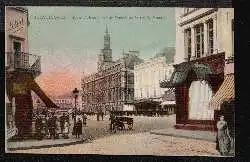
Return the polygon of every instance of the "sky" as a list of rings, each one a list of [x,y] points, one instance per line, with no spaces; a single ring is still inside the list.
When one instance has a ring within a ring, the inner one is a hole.
[[[42,74],[37,78],[37,82],[46,92],[52,95],[60,95],[69,92],[75,87],[80,88],[80,81],[83,73],[88,74],[96,72],[97,66],[97,57],[103,47],[105,29],[107,25],[111,38],[111,44],[113,59],[116,60],[121,56],[123,50],[126,52],[130,50],[140,50],[140,58],[147,59],[153,57],[156,53],[160,51],[165,47],[175,47],[175,23],[174,8],[131,8],[77,7],[28,7],[30,24],[28,30],[29,48],[29,52],[41,56]],[[51,16],[55,19],[46,19]]]

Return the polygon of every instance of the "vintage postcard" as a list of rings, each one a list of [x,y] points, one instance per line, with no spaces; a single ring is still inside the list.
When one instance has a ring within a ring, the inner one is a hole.
[[[234,156],[235,131],[234,110],[234,8],[191,8],[169,7],[162,8],[138,7],[67,7],[5,6],[5,70],[6,74],[5,103],[5,144],[7,153],[62,154],[136,155],[173,156]]]

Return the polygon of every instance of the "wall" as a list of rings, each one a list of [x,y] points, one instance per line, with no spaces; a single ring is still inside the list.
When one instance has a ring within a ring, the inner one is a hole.
[[[166,89],[160,88],[160,84],[159,86],[160,81],[170,78],[172,74],[173,70],[173,66],[172,65],[168,65],[167,66],[165,57],[157,57],[144,62],[136,66],[134,70],[135,80],[134,89],[135,87],[135,99],[148,98],[158,98],[162,97],[163,94]]]
[[[234,9],[228,8],[220,8],[218,11],[218,29],[219,48],[219,52],[225,52],[225,58],[231,57],[233,53],[232,38],[232,20],[234,17]]]
[[[214,54],[218,53],[225,52],[225,56],[226,58],[232,55],[233,46],[232,45],[232,35],[231,20],[233,19],[234,15],[234,10],[231,8],[220,8],[217,10],[213,8],[203,8],[196,10],[185,16],[183,16],[184,10],[184,8],[176,8],[176,54],[174,60],[174,64],[178,64],[185,61],[185,57],[184,34],[184,30],[188,28],[191,28],[195,25],[200,23],[204,23],[208,20],[212,18],[214,22]],[[194,53],[195,48],[194,43],[194,39],[191,34],[192,50],[193,55]],[[205,27],[204,30],[204,48],[206,48],[206,44]]]
[[[22,47],[22,52],[27,52],[28,54],[28,39],[27,41],[28,35],[28,15],[27,11],[22,11],[13,7],[6,7],[5,10],[5,34],[5,51],[8,52],[12,51],[12,42],[14,38],[20,41],[21,41]]]

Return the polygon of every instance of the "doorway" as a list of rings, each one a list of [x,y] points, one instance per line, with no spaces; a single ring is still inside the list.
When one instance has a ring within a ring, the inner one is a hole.
[[[14,67],[16,68],[20,68],[21,66],[21,52],[20,54],[21,50],[21,42],[15,41],[13,41],[13,45],[14,59]]]
[[[214,116],[214,114],[213,110],[209,110],[208,108],[208,104],[212,97],[212,89],[209,84],[205,81],[204,80],[202,81],[193,81],[189,89],[189,119],[198,120],[213,120]]]

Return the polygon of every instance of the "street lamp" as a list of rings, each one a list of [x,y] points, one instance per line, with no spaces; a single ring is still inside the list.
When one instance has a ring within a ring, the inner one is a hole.
[[[76,104],[76,100],[78,96],[79,90],[76,88],[72,91],[75,98],[75,110],[74,123],[76,123],[76,117],[77,111]]]

